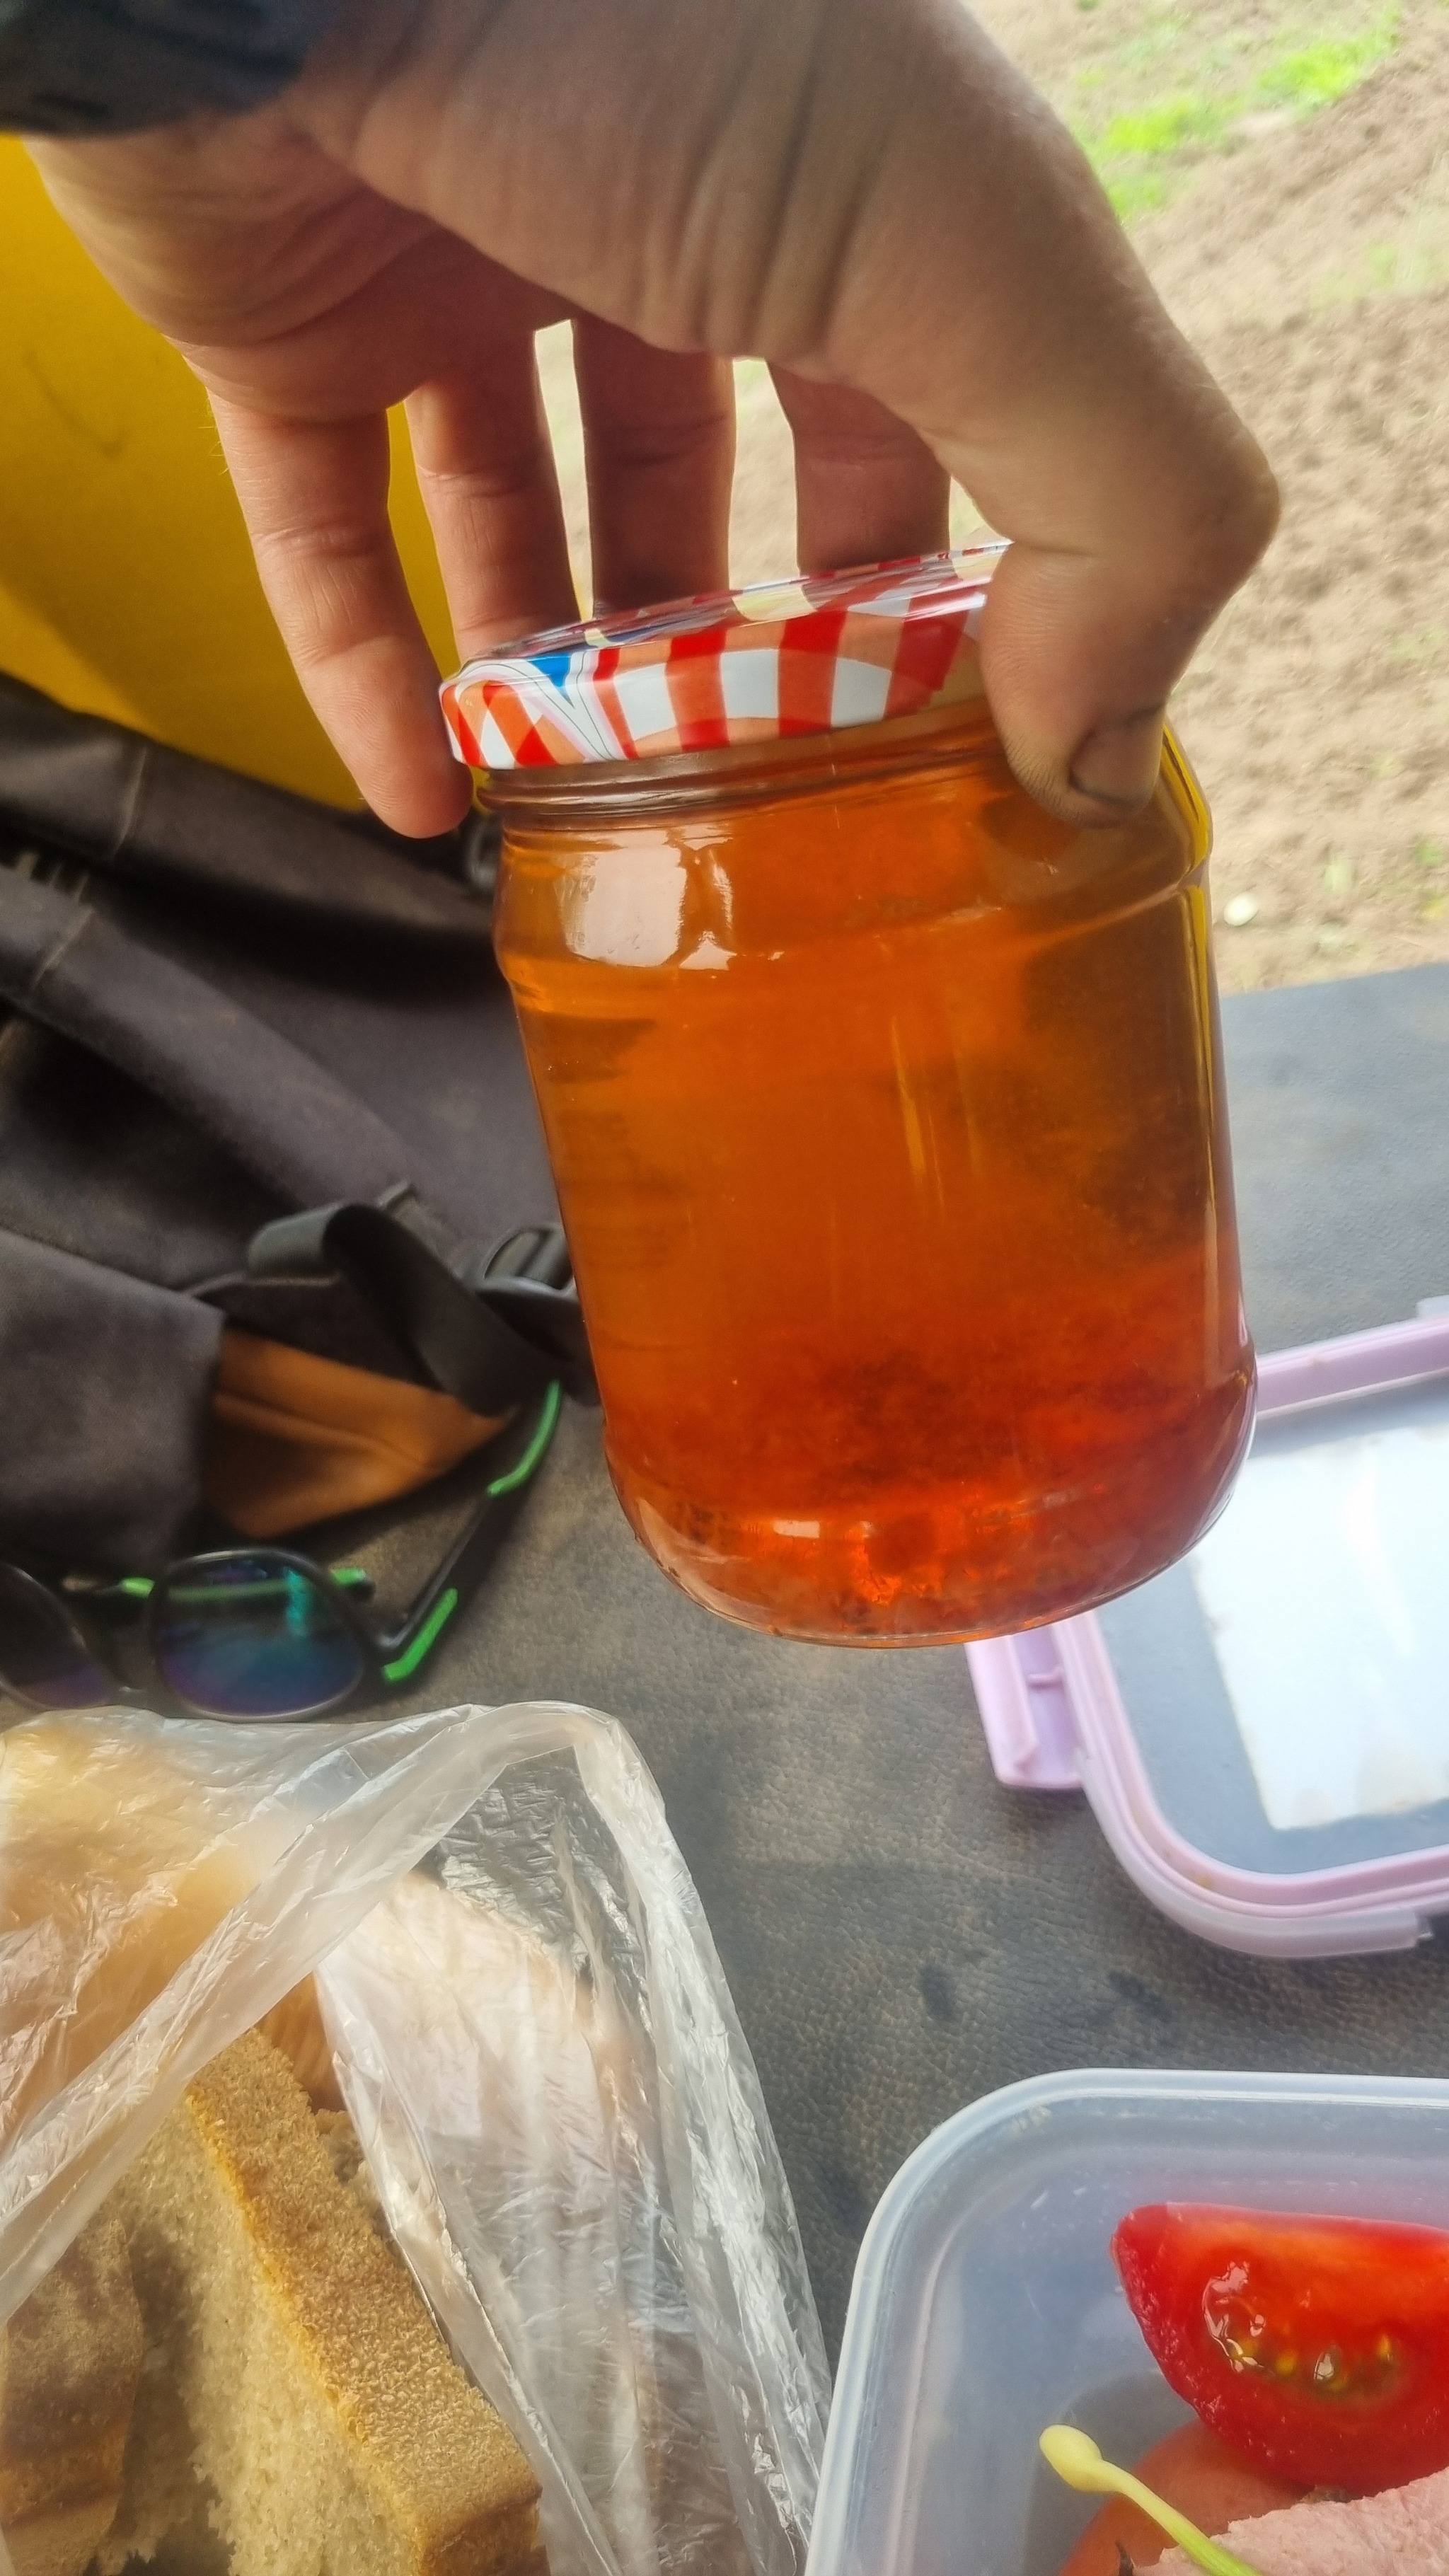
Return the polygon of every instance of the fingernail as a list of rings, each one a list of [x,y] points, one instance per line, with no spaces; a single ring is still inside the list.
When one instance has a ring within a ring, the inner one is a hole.
[[[1080,793],[1125,812],[1138,809],[1152,793],[1160,770],[1164,710],[1158,705],[1096,730],[1079,746],[1070,774],[1071,785]]]

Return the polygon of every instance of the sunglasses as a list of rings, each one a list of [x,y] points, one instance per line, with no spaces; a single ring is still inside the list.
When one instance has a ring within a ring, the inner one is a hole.
[[[56,1587],[18,1565],[0,1563],[0,1688],[28,1709],[54,1711],[120,1704],[162,1705],[162,1711],[225,1720],[303,1719],[334,1715],[382,1698],[413,1680],[460,1609],[475,1593],[551,1440],[560,1410],[560,1389],[553,1384],[538,1407],[488,1448],[492,1476],[461,1535],[395,1630],[382,1631],[362,1614],[373,1593],[370,1578],[356,1568],[328,1569],[298,1554],[267,1547],[234,1548],[180,1559],[155,1578],[136,1576],[82,1590]],[[149,1672],[145,1686],[120,1678],[114,1631],[142,1619]]]

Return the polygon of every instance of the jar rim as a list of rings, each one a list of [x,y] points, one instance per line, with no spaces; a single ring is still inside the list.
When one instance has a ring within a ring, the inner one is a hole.
[[[707,805],[734,807],[942,766],[980,751],[983,740],[997,739],[985,694],[874,723],[645,759],[490,771],[478,784],[478,802],[507,821],[512,813],[526,813],[530,823],[568,825],[580,819],[632,811],[643,806],[660,813]]]

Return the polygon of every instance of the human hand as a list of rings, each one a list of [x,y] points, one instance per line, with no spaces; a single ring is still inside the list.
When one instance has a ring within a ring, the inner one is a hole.
[[[944,542],[949,476],[1013,544],[993,583],[981,638],[985,682],[1014,770],[1047,807],[1076,821],[1110,822],[1151,792],[1165,700],[1200,636],[1271,536],[1277,497],[1262,455],[1160,307],[1075,145],[953,0],[349,0],[284,97],[242,118],[200,118],[135,137],[32,147],[58,207],[129,302],[176,342],[206,384],[273,611],[313,705],[372,806],[401,830],[429,834],[456,822],[468,799],[437,713],[435,669],[406,592],[387,521],[387,406],[403,399],[461,652],[468,655],[576,613],[531,341],[542,324],[574,316],[598,603],[619,608],[724,584],[733,430],[728,360],[747,353],[769,361],[795,436],[800,563],[808,571],[930,549]]]

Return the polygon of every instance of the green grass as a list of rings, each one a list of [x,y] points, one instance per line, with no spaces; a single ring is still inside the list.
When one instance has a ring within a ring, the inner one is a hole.
[[[1388,12],[1359,37],[1320,41],[1292,54],[1263,74],[1256,85],[1256,96],[1265,104],[1285,104],[1309,113],[1346,95],[1391,53],[1397,38],[1397,12]]]
[[[1317,279],[1310,295],[1311,308],[1317,310],[1383,295],[1408,296],[1430,292],[1449,282],[1449,207],[1441,203],[1424,203],[1414,210],[1400,239],[1364,242],[1347,269]]]
[[[1165,158],[1194,143],[1211,143],[1218,138],[1227,111],[1220,103],[1187,97],[1161,102],[1144,110],[1116,115],[1104,130],[1099,149],[1104,160]]]
[[[1399,34],[1399,11],[1379,8],[1366,23],[1302,42],[1302,27],[1279,39],[1280,48],[1250,60],[1255,49],[1248,35],[1232,34],[1205,45],[1194,43],[1190,18],[1165,13],[1115,49],[1109,60],[1089,65],[1077,74],[1072,124],[1122,218],[1129,222],[1163,205],[1189,171],[1209,154],[1231,148],[1261,115],[1302,120],[1347,94],[1392,53]],[[1181,78],[1170,90],[1134,96],[1167,67],[1180,68]]]

